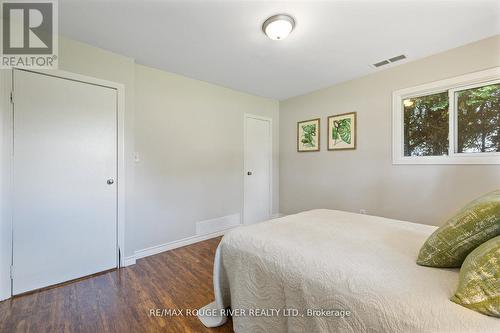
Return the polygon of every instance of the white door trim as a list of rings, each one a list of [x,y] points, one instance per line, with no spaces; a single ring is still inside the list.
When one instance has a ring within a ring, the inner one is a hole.
[[[272,216],[273,198],[272,192],[273,186],[273,127],[272,118],[262,116],[248,113],[244,113],[244,125],[243,138],[244,142],[243,153],[243,161],[244,159],[243,168],[243,188],[242,221],[244,225],[246,223],[245,218],[245,209],[246,181],[245,181],[247,169],[246,153],[247,145],[247,119],[256,119],[269,122],[269,137],[271,141],[270,143],[269,162],[269,176],[270,174],[269,183],[269,219]]]
[[[21,70],[76,81],[102,86],[117,90],[117,244],[117,259],[117,267],[124,267],[125,239],[125,163],[125,137],[124,132],[125,112],[125,87],[123,84],[60,70],[36,70],[14,69],[12,70],[0,70],[0,81],[4,89],[0,89],[0,107],[5,111],[2,115],[3,119],[2,147],[0,157],[2,177],[9,178],[8,188],[3,190],[0,197],[2,210],[0,228],[0,234],[1,240],[7,239],[11,251],[0,259],[1,266],[0,270],[0,301],[12,295],[12,284],[9,276],[4,273],[9,272],[12,261],[12,240],[13,218],[11,206],[13,191],[12,185],[13,177],[12,165],[13,161],[13,105],[10,101],[10,93],[13,89],[13,70]],[[9,267],[4,267],[4,260],[7,256],[11,257]],[[5,237],[1,234],[3,230],[10,230],[10,234]],[[10,289],[8,295],[5,280],[9,279]]]

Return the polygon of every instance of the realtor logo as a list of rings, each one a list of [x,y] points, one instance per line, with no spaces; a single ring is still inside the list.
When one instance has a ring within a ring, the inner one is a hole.
[[[39,1],[35,2],[17,1],[2,1],[2,43],[2,57],[0,67],[5,68],[17,67],[26,68],[57,68],[57,1]]]

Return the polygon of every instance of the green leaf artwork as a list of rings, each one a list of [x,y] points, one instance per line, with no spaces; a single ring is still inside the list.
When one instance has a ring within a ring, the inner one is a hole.
[[[349,118],[344,118],[346,119],[335,120],[333,121],[332,136],[332,141],[333,139],[335,145],[339,142],[344,142],[348,144],[351,144],[351,119]]]
[[[343,150],[356,149],[356,112],[351,112],[349,113],[339,114],[328,117],[328,150]]]
[[[309,148],[315,147],[316,128],[316,124],[308,124],[306,125],[302,125],[302,135],[301,140],[302,144],[306,147],[311,147]]]

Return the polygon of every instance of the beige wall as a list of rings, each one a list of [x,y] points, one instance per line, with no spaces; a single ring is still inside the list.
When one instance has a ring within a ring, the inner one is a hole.
[[[369,214],[429,224],[438,225],[468,201],[484,193],[500,187],[500,165],[392,165],[391,148],[391,93],[396,90],[493,67],[500,66],[500,37],[497,36],[426,58],[405,64],[302,96],[280,102],[280,208],[282,213],[291,213],[314,208],[329,208],[357,212],[361,209],[367,209]],[[329,152],[326,147],[327,116],[352,111],[356,111],[358,119],[358,150]],[[296,153],[296,121],[321,117],[321,151],[317,153]]]
[[[140,160],[135,166],[135,215],[134,248],[141,249],[195,235],[195,222],[240,213],[242,209],[243,179],[243,114],[250,113],[272,118],[274,126],[274,173],[278,173],[278,102],[254,96],[139,65],[135,69],[136,96],[135,144]],[[278,212],[278,181],[274,185],[274,212]]]

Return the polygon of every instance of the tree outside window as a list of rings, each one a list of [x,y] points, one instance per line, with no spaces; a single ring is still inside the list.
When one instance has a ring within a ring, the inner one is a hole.
[[[488,153],[500,151],[500,84],[490,84],[474,88],[455,91],[454,96],[455,100],[453,114],[456,120],[456,129],[455,138],[449,138],[449,108],[450,104],[448,91],[427,95],[414,97],[403,100],[403,118],[404,156],[439,156],[448,155],[450,143],[454,144],[453,151],[457,153]]]
[[[448,137],[449,128],[448,111],[449,105],[448,92],[441,93],[407,99],[403,101],[404,111],[404,156],[434,156],[447,155],[449,146]]]
[[[459,91],[455,93],[457,116],[457,148],[456,152],[461,153],[500,152],[500,84],[494,84],[481,87]]]

